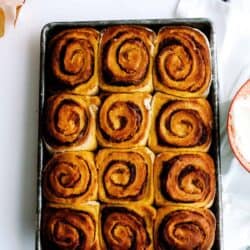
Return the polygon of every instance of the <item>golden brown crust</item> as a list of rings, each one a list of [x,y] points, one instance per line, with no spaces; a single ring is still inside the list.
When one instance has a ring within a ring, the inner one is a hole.
[[[108,249],[117,250],[123,249],[146,250],[153,250],[153,224],[156,214],[154,208],[148,206],[138,205],[128,205],[124,206],[110,205],[101,206],[100,225],[101,229],[100,230],[101,234],[100,238],[101,246],[103,250],[110,250]]]
[[[154,176],[155,198],[156,204],[160,206],[175,205],[181,205],[197,207],[209,207],[212,205],[215,195],[216,190],[215,169],[213,159],[208,154],[195,152],[189,153],[185,152],[179,153],[164,152],[157,156],[154,165]]]
[[[91,204],[85,204],[85,205],[76,207],[72,206],[64,206],[52,204],[48,205],[43,211],[42,237],[42,241],[43,249],[50,250],[50,249],[57,250],[67,249],[76,250],[83,250],[87,249],[94,250],[100,250],[99,239],[98,214],[99,216],[99,204],[95,203]]]
[[[67,204],[80,204],[87,201],[97,199],[97,170],[95,166],[94,159],[94,154],[90,152],[84,151],[77,152],[70,152],[55,154],[49,161],[44,169],[43,174],[43,194],[46,200],[50,202],[56,203]]]
[[[156,40],[155,57],[153,71],[153,77],[155,88],[168,94],[183,97],[205,97],[208,93],[211,81],[211,58],[208,40],[202,32],[193,28],[184,26],[174,27],[171,26],[162,28],[159,32]]]
[[[97,121],[98,124],[97,137],[99,144],[104,147],[127,148],[138,146],[145,146],[148,137],[151,121],[151,109],[150,105],[151,101],[151,95],[144,93],[136,93],[136,98],[134,94],[113,94],[107,97],[104,101],[100,109]]]
[[[153,45],[155,35],[153,31],[147,28],[141,26],[125,25],[120,25],[111,27],[104,30],[100,43],[100,67],[99,71],[100,77],[100,86],[102,90],[110,92],[150,92],[153,90],[152,79],[152,67]]]
[[[155,224],[154,231],[155,249],[161,250],[176,249],[188,249],[207,250],[211,249],[214,242],[216,226],[216,222],[215,217],[211,211],[207,209],[190,208],[184,207],[179,206],[179,207],[170,206],[162,208],[157,211],[157,216]]]
[[[109,203],[114,203],[119,204],[140,202],[140,204],[151,204],[153,201],[153,168],[154,154],[147,148],[141,148],[127,149],[104,149],[99,151],[96,157],[96,164],[99,170],[99,199],[104,202]]]
[[[92,28],[88,28],[70,29],[61,32],[51,39],[49,43],[51,58],[51,71],[56,81],[50,82],[52,90],[56,88],[65,91],[73,93],[92,95],[97,93],[98,89],[98,58],[99,32]]]
[[[45,139],[46,145],[48,150],[52,152],[60,152],[76,150],[94,150],[97,146],[95,134],[96,127],[96,123],[95,119],[97,110],[99,105],[99,97],[93,97],[81,96],[66,94],[62,94],[64,93],[50,97],[47,101],[47,104],[45,118]]]
[[[149,146],[154,152],[173,151],[179,152],[182,151],[207,152],[210,146],[212,137],[211,132],[213,120],[211,107],[208,101],[202,98],[191,99],[179,98],[157,92],[153,98],[152,105],[153,112],[152,119],[152,124],[149,139]]]

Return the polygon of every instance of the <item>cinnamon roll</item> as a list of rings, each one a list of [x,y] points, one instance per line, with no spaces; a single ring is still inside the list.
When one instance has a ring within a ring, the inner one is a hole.
[[[104,202],[109,203],[122,203],[135,202],[139,201],[150,205],[153,201],[153,180],[152,167],[154,158],[154,154],[147,148],[136,148],[134,149],[104,149],[99,151],[96,158],[96,164],[99,171],[99,199]]]
[[[95,166],[94,159],[94,154],[90,152],[84,151],[80,151],[78,152],[70,152],[55,154],[52,158],[47,164],[43,172],[43,194],[46,200],[50,202],[56,203],[67,204],[79,204],[91,200],[97,200],[97,170]]]
[[[86,204],[81,206],[75,207],[66,207],[59,205],[50,205],[44,209],[42,220],[42,249],[47,250],[63,250],[67,249],[74,250],[83,250],[87,249],[92,250],[100,250],[99,237],[98,217],[99,215],[99,203],[92,204]]]
[[[165,152],[158,155],[155,160],[154,169],[155,198],[156,204],[160,206],[173,205],[177,204],[182,205],[200,207],[210,207],[212,204],[215,196],[216,186],[214,161],[207,153],[184,153],[186,152],[178,153]]]
[[[175,27],[169,26],[171,27],[164,27],[159,31],[156,42],[155,57],[153,71],[153,78],[156,90],[159,90],[172,95],[184,97],[203,97],[208,94],[211,81],[211,58],[208,41],[205,35],[199,30],[189,27],[181,26]]]
[[[104,101],[99,111],[98,119],[97,124],[98,122],[97,138],[100,145],[106,147],[123,148],[127,148],[135,146],[144,146],[147,140],[149,132],[151,120],[151,95],[144,93],[137,93],[136,95],[132,94],[113,94],[107,97]]]
[[[87,28],[69,29],[61,32],[51,39],[49,43],[50,57],[51,72],[53,76],[49,81],[49,88],[59,90],[76,93],[77,94],[92,95],[97,93],[98,89],[98,68],[97,64],[99,37],[99,32],[92,28],[85,27]]]
[[[190,208],[169,206],[169,207],[160,208],[157,212],[157,216],[154,229],[155,249],[161,250],[176,249],[187,249],[208,250],[212,248],[214,242],[216,226],[216,222],[215,218],[213,214],[210,210],[206,209]]]
[[[147,28],[141,26],[125,25],[118,25],[105,29],[102,36],[100,44],[100,86],[102,90],[110,92],[150,92],[153,90],[152,79],[152,66],[153,46],[155,35],[153,31]]]
[[[95,134],[96,128],[96,123],[95,119],[97,110],[99,105],[99,97],[93,97],[81,96],[66,94],[63,93],[58,95],[53,96],[48,99],[47,104],[45,116],[45,142],[48,150],[52,152],[59,152],[77,150],[94,150],[97,146]]]
[[[153,250],[153,239],[152,234],[153,222],[155,218],[155,211],[152,207],[133,205],[122,206],[112,205],[106,205],[101,208],[101,216],[100,220],[101,232],[100,240],[102,249],[105,250],[116,250],[121,249],[126,250],[130,249],[143,250]]]
[[[212,122],[213,120],[211,107],[207,100],[200,98],[192,99],[178,98],[157,92],[152,101],[153,112],[152,119],[153,120],[149,139],[149,146],[154,152],[173,151],[189,151],[208,152],[211,142],[211,136]]]

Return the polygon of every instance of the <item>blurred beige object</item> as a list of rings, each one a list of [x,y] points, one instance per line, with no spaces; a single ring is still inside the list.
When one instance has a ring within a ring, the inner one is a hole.
[[[4,35],[6,24],[12,24],[16,25],[17,19],[19,15],[21,7],[22,7],[25,1],[26,0],[0,0],[0,37]]]
[[[4,12],[2,8],[0,8],[0,36],[1,38],[4,34],[5,20],[5,16]]]
[[[16,5],[16,11],[14,23],[15,26],[17,21],[22,5],[24,4],[25,0],[21,0],[23,1],[18,1],[20,2],[19,5]]]

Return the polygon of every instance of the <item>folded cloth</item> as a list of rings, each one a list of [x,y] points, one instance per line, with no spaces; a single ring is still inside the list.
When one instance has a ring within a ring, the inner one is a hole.
[[[223,187],[223,209],[224,231],[224,245],[225,249],[236,250],[250,249],[250,201],[249,197],[250,183],[250,174],[239,165],[231,150],[228,142],[226,125],[227,121],[228,109],[232,99],[236,92],[245,81],[250,78],[250,36],[249,27],[250,19],[249,15],[250,11],[250,2],[245,1],[233,0],[226,2],[219,0],[180,0],[176,10],[177,17],[205,17],[210,19],[214,23],[217,44],[218,70],[220,90],[220,122],[221,144],[222,181]]]

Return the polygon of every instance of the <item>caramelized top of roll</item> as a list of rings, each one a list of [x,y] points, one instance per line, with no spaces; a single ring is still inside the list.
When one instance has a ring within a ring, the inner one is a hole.
[[[85,202],[89,200],[93,200],[97,198],[97,171],[94,162],[94,154],[90,152],[84,151],[80,151],[78,152],[70,152],[55,154],[53,156],[49,161],[44,169],[43,174],[43,193],[46,199],[51,202],[66,204],[79,204]]]
[[[78,149],[92,150],[96,148],[96,140],[95,136],[96,124],[95,118],[99,103],[99,98],[97,97],[82,96],[69,94],[65,93],[62,93],[57,95],[51,96],[47,101],[45,117],[45,135],[46,142],[50,151],[62,152],[63,151],[69,151],[73,149]]]
[[[153,250],[152,233],[153,222],[155,215],[155,211],[152,207],[140,206],[103,206],[101,213],[101,225],[102,235],[104,242],[104,249],[111,249],[115,250],[122,249],[126,250],[128,249],[143,250],[141,249],[149,250]]]
[[[213,160],[207,153],[189,153],[183,152],[179,153],[163,152],[156,157],[154,168],[156,195],[156,204],[161,205],[175,205],[179,204],[188,206],[209,207],[212,205],[214,198],[216,189],[215,168]]]
[[[99,244],[97,239],[98,231],[98,226],[97,222],[98,210],[99,210],[98,206],[85,205],[78,209],[66,207],[64,208],[58,204],[58,209],[54,204],[53,207],[48,207],[44,210],[43,217],[43,245],[44,249],[65,250],[65,249],[76,250],[83,250],[87,249],[91,250],[95,250],[99,249]]]
[[[176,249],[180,250],[185,249],[210,250],[214,242],[216,223],[215,218],[213,214],[210,210],[204,209],[191,208],[175,207],[165,207],[158,210],[157,214],[155,234],[156,248],[160,250]]]
[[[153,31],[141,26],[125,25],[118,25],[105,29],[101,41],[100,54],[101,62],[100,66],[101,82],[101,88],[107,91],[118,92],[142,91],[151,92],[152,90],[152,76],[151,72],[153,48],[153,43],[154,35]],[[148,88],[143,88],[148,84]]]
[[[95,29],[89,28],[81,28],[77,29],[71,29],[61,32],[53,38],[50,42],[50,47],[52,51],[51,58],[51,65],[54,76],[60,81],[65,84],[71,86],[75,86],[86,82],[93,76],[96,66],[95,59],[98,41],[99,33]]]
[[[137,93],[136,97],[132,94],[126,94],[113,94],[108,96],[104,101],[100,109],[98,119],[98,125],[97,137],[99,141],[100,145],[107,147],[129,148],[129,147],[145,145],[149,131],[150,125],[150,109],[151,95],[144,93]]]
[[[207,152],[210,146],[212,136],[211,132],[213,121],[212,111],[209,103],[206,99],[200,98],[187,99],[185,98],[179,98],[160,93],[156,93],[153,99],[152,105],[153,107],[153,123],[151,130],[149,141],[149,145],[152,150],[156,152],[183,150],[203,152]]]
[[[154,67],[154,80],[156,89],[172,95],[184,97],[199,97],[206,96],[208,93],[211,80],[211,59],[208,40],[204,34],[200,31],[191,27],[181,26],[176,27],[171,26],[165,27],[160,30],[157,37]]]
[[[96,159],[96,164],[99,170],[99,199],[104,202],[113,203],[143,202],[149,204],[153,202],[153,194],[152,171],[152,166],[154,158],[154,154],[148,149],[143,147],[139,147],[134,149],[103,149],[98,152]]]

